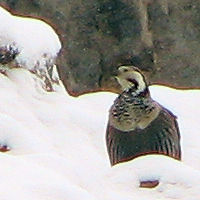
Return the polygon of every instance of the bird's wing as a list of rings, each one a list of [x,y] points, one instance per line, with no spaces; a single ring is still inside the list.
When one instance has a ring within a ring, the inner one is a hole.
[[[121,131],[117,129],[108,123],[106,135],[106,140],[107,148],[111,164],[112,165],[122,162],[130,160],[142,155],[149,154],[164,154],[179,160],[181,159],[180,136],[180,134],[176,119],[176,117],[165,109],[163,109],[155,120],[150,123],[145,129],[137,129],[133,131]]]
[[[107,149],[111,165],[112,165],[116,164],[122,160],[120,159],[124,156],[120,155],[124,153],[123,152],[121,149],[121,148],[123,145],[122,143],[121,145],[120,138],[118,136],[118,132],[119,130],[114,128],[114,127],[109,124],[111,123],[108,123],[106,134],[106,141]]]
[[[157,139],[156,146],[157,144],[157,149],[159,153],[164,154],[179,160],[181,159],[181,155],[180,138],[180,133],[178,125],[176,118],[171,112],[166,109],[163,109],[161,112],[157,124],[159,125],[153,124],[153,127],[157,127],[156,135],[155,135]]]

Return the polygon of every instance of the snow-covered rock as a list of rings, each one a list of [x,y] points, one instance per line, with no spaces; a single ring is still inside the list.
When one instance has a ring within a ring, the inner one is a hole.
[[[52,27],[46,23],[41,20],[25,17],[16,16],[11,14],[6,10],[0,6],[0,70],[6,73],[7,68],[14,68],[18,67],[27,69],[36,74],[40,78],[44,88],[50,91],[55,90],[54,84],[60,84],[55,64],[55,59],[61,48],[61,43],[57,35]]]
[[[10,14],[8,11],[1,7],[0,8],[0,46],[7,46],[11,45],[18,49],[19,54],[16,58],[17,64],[33,71],[35,67],[41,68],[45,67],[46,62],[52,62],[57,55],[61,48],[61,44],[57,34],[55,32],[51,26],[44,22],[40,20],[26,17],[21,17]]]

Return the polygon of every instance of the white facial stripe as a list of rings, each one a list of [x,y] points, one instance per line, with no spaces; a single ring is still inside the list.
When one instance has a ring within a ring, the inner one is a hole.
[[[138,83],[138,87],[136,92],[139,93],[143,91],[144,91],[144,90],[146,87],[146,85],[143,77],[139,72],[135,71],[136,72],[132,72],[132,76]]]
[[[124,73],[120,70],[121,73],[120,74],[117,78],[118,81],[122,88],[122,90],[127,90],[134,86],[134,83],[133,83],[127,80],[130,79],[135,79],[137,81],[138,85],[138,87],[136,91],[134,92],[137,94],[138,94],[143,91],[145,90],[146,86],[146,85],[145,81],[143,77],[139,72],[132,70],[130,70],[130,67],[128,72],[124,72]],[[122,69],[121,67],[120,69]],[[127,67],[126,69],[128,69]]]
[[[121,86],[123,91],[128,89],[134,86],[133,83],[132,83],[128,81],[124,78],[119,77],[115,77],[117,78],[117,80]]]

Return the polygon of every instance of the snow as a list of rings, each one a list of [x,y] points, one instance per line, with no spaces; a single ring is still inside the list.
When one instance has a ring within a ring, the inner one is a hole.
[[[178,90],[161,86],[151,86],[150,90],[153,98],[173,112],[178,118],[181,134],[181,139],[183,154],[183,162],[161,155],[147,155],[113,167],[110,166],[105,144],[105,132],[109,109],[117,95],[106,92],[102,92],[84,95],[77,98],[69,96],[62,84],[58,84],[55,91],[49,92],[43,89],[40,78],[27,70],[34,62],[32,58],[34,54],[30,48],[34,48],[37,59],[43,59],[42,54],[48,52],[55,56],[59,48],[57,37],[52,29],[43,23],[35,26],[40,26],[41,30],[48,30],[49,38],[54,37],[50,43],[46,40],[40,45],[40,39],[38,34],[32,42],[20,40],[17,30],[7,24],[12,22],[22,26],[24,21],[28,28],[33,21],[19,17],[15,17],[0,7],[0,17],[5,23],[0,22],[0,44],[13,44],[13,40],[22,50],[19,58],[24,68],[7,69],[6,75],[0,73],[0,146],[7,145],[11,150],[0,154],[0,199],[5,200],[17,199],[22,200],[77,200],[81,199],[88,200],[153,200],[157,199],[164,200],[199,200],[200,196],[200,150],[199,145],[200,141],[199,132],[200,126],[198,118],[200,112],[199,108],[200,90]],[[159,179],[159,185],[152,189],[138,187],[141,180]],[[11,34],[3,34],[4,29]],[[44,68],[42,61],[40,66]],[[46,42],[46,46],[41,46]]]
[[[195,117],[199,114],[198,105],[198,101],[200,94],[199,90],[189,91],[174,90],[170,88],[158,86],[152,86],[150,89],[153,97],[163,105],[170,109],[178,116],[182,139],[184,160],[180,162],[164,156],[152,155],[141,157],[129,162],[110,167],[105,145],[105,131],[109,108],[116,96],[115,94],[103,92],[85,95],[76,98],[69,96],[62,86],[55,92],[47,92],[37,83],[35,75],[24,69],[12,69],[8,71],[7,76],[0,75],[0,94],[1,98],[0,107],[0,144],[4,144],[9,146],[11,150],[5,153],[0,153],[0,157],[1,163],[0,167],[1,175],[0,184],[2,199],[10,200],[15,196],[19,196],[19,199],[35,199],[39,200],[54,199],[79,199],[81,198],[89,200],[113,199],[117,200],[126,199],[176,199],[186,200],[187,199],[199,199],[200,193],[200,187],[198,183],[200,178],[199,151],[198,145],[200,140],[197,136],[200,125],[196,122]],[[151,179],[157,179],[161,182],[156,188],[152,189],[139,188],[139,184],[140,180],[148,180]]]
[[[5,8],[0,7],[0,47],[9,45],[13,46],[18,49],[20,53],[16,58],[17,64],[31,70],[37,65],[38,68],[43,68],[47,62],[52,62],[57,55],[61,48],[61,44],[57,34],[55,32],[51,26],[40,20],[31,18],[25,17],[14,16],[4,9]]]

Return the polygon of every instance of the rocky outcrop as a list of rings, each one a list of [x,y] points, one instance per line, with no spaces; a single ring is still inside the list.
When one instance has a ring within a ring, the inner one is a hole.
[[[59,73],[68,91],[73,95],[77,95],[91,91],[106,90],[117,92],[115,80],[111,78],[117,66],[125,64],[132,64],[140,68],[149,78],[150,83],[156,83],[165,84],[180,88],[189,87],[200,87],[200,69],[199,65],[200,61],[200,1],[188,0],[127,0],[68,0],[64,1],[54,0],[34,0],[30,1],[22,0],[0,0],[0,4],[8,6],[16,13],[23,15],[34,16],[40,17],[54,26],[60,37],[63,45],[63,48],[58,60]]]

